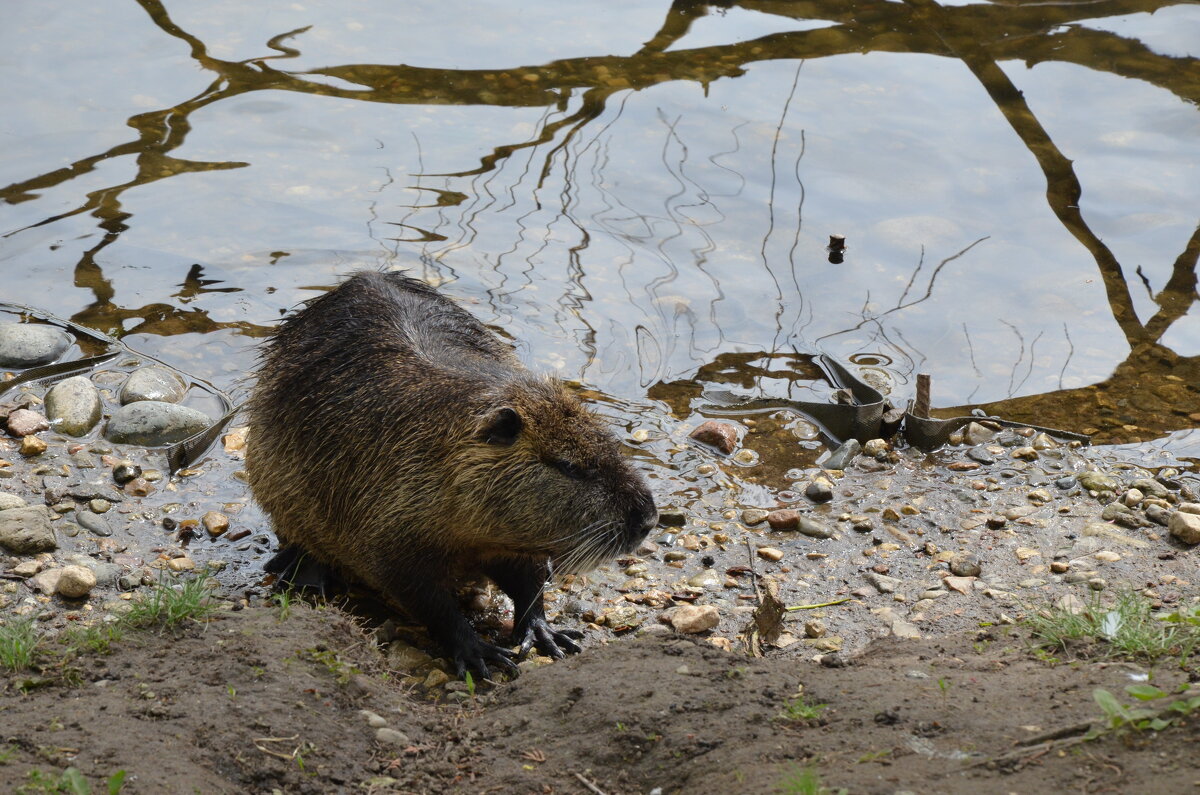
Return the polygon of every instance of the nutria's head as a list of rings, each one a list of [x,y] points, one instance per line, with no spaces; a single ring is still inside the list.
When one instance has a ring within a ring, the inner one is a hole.
[[[622,454],[618,442],[588,410],[556,381],[524,375],[494,388],[472,411],[473,438],[460,448],[449,470],[454,472],[454,506],[470,509],[461,526],[486,532],[487,542],[501,554],[523,553],[551,559],[556,570],[565,573],[585,571],[614,556],[633,551],[657,521],[657,512],[647,483]],[[480,539],[474,534],[470,540],[477,545]]]

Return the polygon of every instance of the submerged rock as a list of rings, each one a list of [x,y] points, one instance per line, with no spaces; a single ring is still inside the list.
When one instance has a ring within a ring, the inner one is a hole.
[[[25,368],[52,362],[61,356],[71,344],[72,337],[57,327],[39,324],[7,323],[0,325],[0,366]]]
[[[731,454],[738,444],[738,429],[731,424],[709,420],[697,427],[689,436],[695,440],[713,447],[725,454]]]
[[[158,401],[177,404],[186,394],[186,386],[176,374],[166,368],[155,366],[141,368],[132,373],[122,387],[119,396],[120,402],[124,405],[140,401]]]
[[[106,427],[105,436],[112,442],[150,446],[159,446],[178,442],[207,428],[211,422],[209,417],[196,409],[164,402],[145,400],[127,404],[113,414]]]
[[[89,379],[83,376],[76,376],[64,380],[54,385],[45,395],[45,409],[50,422],[59,432],[72,436],[79,437],[88,433],[101,418],[101,402],[99,392]]]
[[[844,470],[851,461],[858,455],[861,450],[861,444],[855,439],[850,439],[845,442],[836,449],[821,465],[824,469],[831,470]]]

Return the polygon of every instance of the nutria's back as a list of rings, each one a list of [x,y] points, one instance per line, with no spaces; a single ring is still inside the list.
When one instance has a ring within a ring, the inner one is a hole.
[[[519,364],[511,349],[479,321],[428,286],[398,274],[360,273],[285,321],[263,352],[258,384],[251,400],[251,439],[247,461],[251,487],[284,544],[298,547],[413,608],[413,592],[450,588],[462,575],[487,574],[503,585],[511,570],[543,567],[548,559],[559,569],[579,571],[637,546],[657,516],[645,480],[627,462],[610,432],[555,380],[532,375]]]

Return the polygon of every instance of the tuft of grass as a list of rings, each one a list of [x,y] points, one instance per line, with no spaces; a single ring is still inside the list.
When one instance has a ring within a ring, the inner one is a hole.
[[[202,573],[192,578],[185,579],[170,575],[164,576],[156,586],[139,601],[133,603],[130,610],[123,616],[122,622],[127,626],[139,628],[157,628],[161,630],[177,627],[185,621],[200,621],[218,610],[210,595],[210,576]]]
[[[778,784],[778,789],[787,795],[845,795],[848,791],[843,788],[833,789],[823,786],[818,772],[814,766],[802,767],[793,767]]]
[[[293,587],[289,587],[276,591],[273,596],[273,600],[278,610],[278,617],[281,622],[288,619],[293,608],[299,598]]]
[[[1093,690],[1093,696],[1105,717],[1105,727],[1091,731],[1089,736],[1093,737],[1105,732],[1152,731],[1158,732],[1167,728],[1180,718],[1186,718],[1200,712],[1200,688],[1191,688],[1185,683],[1174,695],[1178,697],[1168,703],[1173,695],[1150,684],[1126,686],[1126,693],[1147,706],[1127,705],[1122,703],[1109,691],[1099,688]]]
[[[795,722],[815,720],[827,708],[828,704],[808,704],[803,696],[786,701],[783,709],[777,716],[777,720],[791,721]]]
[[[64,635],[68,654],[86,651],[98,654],[109,654],[112,644],[121,640],[124,634],[124,627],[121,621],[113,622],[97,622],[84,627],[73,629]]]
[[[48,774],[36,769],[29,771],[26,783],[16,788],[15,792],[24,795],[44,795],[62,793],[69,795],[93,795],[92,787],[80,771],[74,767],[68,767],[60,775]],[[105,781],[105,792],[109,795],[119,795],[124,785],[126,774],[125,770],[119,770]]]
[[[1121,590],[1112,605],[1105,605],[1098,594],[1092,596],[1081,612],[1076,613],[1060,608],[1032,611],[1023,622],[1031,631],[1039,647],[1067,651],[1073,644],[1086,643],[1103,649],[1111,656],[1155,662],[1164,657],[1179,655],[1181,663],[1185,667],[1200,641],[1200,608],[1158,616],[1153,613],[1149,599],[1132,590]]]
[[[22,616],[10,619],[0,627],[0,668],[13,672],[27,669],[33,666],[42,639],[35,624],[35,616]]]

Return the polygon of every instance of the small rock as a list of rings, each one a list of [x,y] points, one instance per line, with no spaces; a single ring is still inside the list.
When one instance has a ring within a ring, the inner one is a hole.
[[[876,589],[880,594],[889,594],[894,593],[901,581],[895,578],[890,577],[872,572],[867,572],[865,577]]]
[[[1070,566],[1068,562],[1062,561],[1055,561],[1050,564],[1050,568],[1053,573],[1063,574],[1070,570]]]
[[[996,431],[987,428],[975,422],[969,422],[962,431],[963,437],[963,441],[967,444],[972,446],[982,444],[990,440],[996,435]]]
[[[720,612],[715,606],[707,605],[686,605],[674,609],[670,616],[670,623],[676,631],[685,634],[695,634],[707,631],[716,627],[720,621]]]
[[[1056,449],[1059,445],[1056,441],[1044,432],[1040,432],[1032,438],[1030,446],[1037,451],[1052,449]]]
[[[22,455],[28,457],[32,457],[45,452],[48,446],[46,442],[34,435],[30,435],[22,438],[19,450]]]
[[[833,494],[831,484],[826,480],[822,478],[818,478],[808,484],[805,490],[806,497],[815,502],[826,502],[832,499]]]
[[[384,728],[387,724],[386,720],[376,713],[365,709],[363,709],[358,712],[366,721],[371,728]]]
[[[374,738],[382,744],[402,749],[411,746],[411,739],[404,733],[394,729],[386,727],[378,727]],[[429,687],[427,678],[425,687]]]
[[[0,545],[16,554],[34,554],[40,552],[52,551],[58,547],[48,513],[42,505],[29,507],[13,508],[0,511]]]
[[[1060,610],[1076,615],[1083,613],[1087,608],[1086,603],[1079,597],[1073,594],[1067,594],[1055,603],[1055,607]]]
[[[113,530],[105,518],[89,510],[80,510],[76,512],[76,520],[79,525],[100,537],[109,537],[113,534]]]
[[[1140,504],[1144,498],[1143,492],[1136,488],[1130,488],[1125,494],[1122,500],[1125,505],[1129,507],[1134,507]]]
[[[154,492],[154,486],[148,482],[145,478],[139,477],[125,483],[123,487],[123,491],[131,496],[140,497],[145,497]]]
[[[1044,504],[1051,501],[1053,498],[1048,490],[1040,488],[1030,491],[1026,497],[1032,502],[1036,504]]]
[[[784,509],[770,512],[765,519],[773,530],[786,530],[795,529],[799,526],[800,518],[800,512],[790,509]]]
[[[842,470],[846,469],[849,463],[858,455],[861,450],[861,444],[855,439],[849,439],[838,447],[821,465],[828,470]]]
[[[67,598],[76,599],[87,596],[96,584],[96,576],[90,569],[83,566],[69,565],[62,569],[58,578],[56,586],[56,592]]]
[[[1011,451],[1010,456],[1015,459],[1026,460],[1036,460],[1038,457],[1038,452],[1031,446],[1023,446],[1015,448]]]
[[[1103,550],[1095,553],[1093,557],[1097,560],[1105,562],[1117,562],[1122,559],[1120,555],[1114,552]]]
[[[730,424],[709,420],[697,427],[689,436],[695,440],[713,447],[722,453],[729,454],[736,448],[738,441],[738,428]]]
[[[1167,525],[1170,534],[1182,543],[1192,546],[1200,544],[1200,515],[1180,510],[1172,514]],[[0,512],[1,517],[7,512]]]
[[[1016,547],[1015,554],[1019,561],[1023,563],[1032,558],[1040,556],[1039,550],[1027,547]]]
[[[120,391],[119,400],[124,405],[139,401],[158,401],[177,404],[186,394],[186,386],[178,376],[168,369],[157,366],[148,366],[137,369],[126,380]]]
[[[101,514],[106,512],[111,509],[111,504],[108,500],[101,498],[93,498],[88,504],[91,511],[97,514]]]
[[[43,415],[28,409],[18,409],[9,413],[7,421],[7,429],[10,434],[16,437],[25,437],[50,428],[50,423]]]
[[[869,440],[863,445],[862,452],[866,455],[873,457],[878,457],[886,454],[889,449],[888,443],[883,439],[878,438]]]
[[[1169,495],[1169,491],[1164,485],[1153,479],[1147,478],[1140,478],[1133,481],[1131,486],[1146,495],[1161,499],[1166,499]]]
[[[807,537],[822,539],[827,539],[833,537],[833,529],[822,522],[810,516],[805,515],[801,515],[795,529]]]
[[[965,595],[969,594],[973,586],[974,577],[948,577],[943,580],[947,588],[958,592]]]
[[[54,568],[44,570],[30,579],[30,582],[34,588],[44,594],[50,595],[56,592],[58,580],[62,572],[62,568]]]
[[[981,565],[979,560],[974,554],[966,553],[954,557],[950,562],[950,570],[954,575],[962,577],[978,577],[981,573]]]
[[[748,526],[755,526],[762,523],[768,519],[769,512],[761,509],[746,509],[741,512],[741,521]]]
[[[42,324],[6,323],[0,325],[0,367],[25,368],[52,362],[64,353],[73,340],[69,335],[57,327]]]
[[[1120,483],[1114,478],[1099,471],[1089,470],[1078,474],[1077,479],[1079,484],[1089,491],[1117,491],[1120,487]]]
[[[973,447],[967,451],[966,455],[973,461],[981,464],[988,465],[994,464],[996,460],[993,454],[984,447]]]
[[[445,672],[437,668],[433,668],[427,675],[422,685],[427,689],[433,689],[441,687],[451,680],[451,677]]]
[[[707,569],[687,579],[688,585],[694,588],[700,588],[710,590],[717,590],[721,588],[722,584],[720,578],[715,570],[711,569]]]
[[[1054,481],[1057,488],[1064,491],[1070,490],[1076,486],[1078,482],[1076,477],[1072,476],[1065,476],[1058,478]]]
[[[189,571],[196,569],[195,561],[186,556],[169,559],[166,564],[169,569],[176,572]]]
[[[777,562],[784,557],[784,552],[780,549],[768,547],[761,547],[756,551],[759,557],[771,562]]]
[[[134,478],[138,478],[142,477],[142,467],[140,467],[132,461],[121,461],[119,464],[113,467],[113,479],[116,484],[123,486]]]
[[[230,525],[230,519],[225,515],[216,511],[209,511],[204,514],[201,521],[210,536],[215,537],[220,535],[226,531]]]
[[[804,628],[805,636],[809,638],[819,638],[824,636],[827,631],[825,624],[819,620],[815,619],[804,622]]]
[[[14,508],[26,507],[26,503],[24,499],[15,495],[4,493],[0,493],[0,511],[6,510]]]
[[[28,578],[37,574],[41,570],[43,563],[38,560],[28,560],[20,563],[13,567],[12,572],[15,576],[23,578]]]
[[[99,392],[93,383],[85,376],[75,376],[56,383],[46,394],[45,399],[46,414],[55,430],[68,435],[78,437],[87,435],[100,419],[102,407]]]
[[[1094,577],[1087,580],[1088,588],[1094,591],[1102,591],[1107,585],[1106,580],[1099,577]]]
[[[895,619],[891,622],[890,627],[892,634],[898,637],[910,639],[920,639],[920,633],[916,626],[900,619]]]
[[[1154,523],[1164,526],[1168,525],[1170,520],[1171,512],[1159,505],[1147,505],[1145,509],[1145,516]]]
[[[203,412],[184,406],[158,401],[145,400],[126,405],[117,410],[109,420],[104,435],[112,442],[150,446],[160,446],[180,441],[209,427],[211,420]]]

